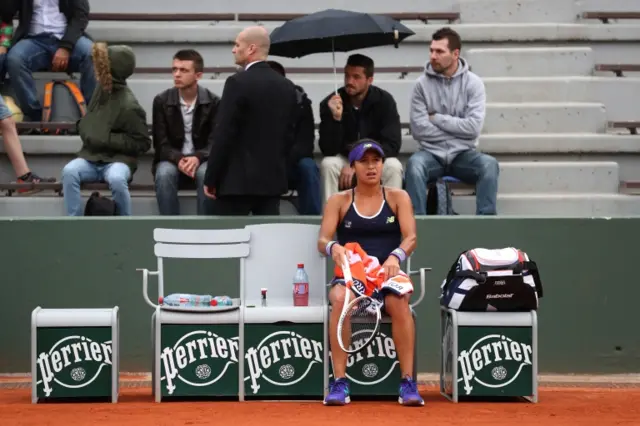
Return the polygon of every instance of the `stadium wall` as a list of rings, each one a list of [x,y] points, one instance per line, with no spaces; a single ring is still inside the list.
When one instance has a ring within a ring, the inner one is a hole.
[[[514,246],[526,251],[538,262],[545,291],[539,312],[540,373],[627,373],[640,371],[640,343],[637,332],[639,315],[635,305],[640,298],[640,287],[633,271],[640,233],[640,218],[598,218],[586,219],[471,217],[438,217],[418,220],[418,247],[413,259],[413,266],[430,266],[425,299],[418,308],[418,371],[438,372],[439,343],[438,290],[447,270],[460,252],[469,248]],[[151,371],[151,308],[143,302],[140,268],[155,269],[152,234],[155,227],[200,228],[238,228],[252,223],[277,222],[318,223],[319,218],[303,218],[298,216],[269,219],[151,218],[20,219],[0,218],[3,306],[0,310],[0,373],[29,372],[30,316],[33,308],[90,308],[119,306],[121,330],[121,371]],[[165,292],[179,291],[237,295],[238,261],[167,261]]]

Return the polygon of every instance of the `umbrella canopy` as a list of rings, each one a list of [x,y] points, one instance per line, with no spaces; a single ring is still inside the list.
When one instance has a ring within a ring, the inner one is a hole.
[[[388,16],[333,9],[329,9],[291,20],[274,30],[270,36],[271,42],[270,55],[293,58],[297,58],[315,53],[344,52],[371,47],[387,45],[395,45],[415,33],[404,25]]]

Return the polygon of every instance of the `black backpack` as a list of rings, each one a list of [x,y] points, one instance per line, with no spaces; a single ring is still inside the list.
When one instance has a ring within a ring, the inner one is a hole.
[[[84,214],[86,216],[116,216],[120,215],[119,209],[116,203],[111,199],[100,195],[98,191],[92,193],[86,204]]]

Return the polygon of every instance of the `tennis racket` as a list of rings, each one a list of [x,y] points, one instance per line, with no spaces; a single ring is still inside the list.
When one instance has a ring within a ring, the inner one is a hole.
[[[381,319],[381,302],[360,292],[354,284],[348,262],[345,256],[342,269],[346,288],[344,305],[337,326],[337,336],[338,342],[342,350],[349,354],[357,353],[368,347],[372,342],[379,330]]]

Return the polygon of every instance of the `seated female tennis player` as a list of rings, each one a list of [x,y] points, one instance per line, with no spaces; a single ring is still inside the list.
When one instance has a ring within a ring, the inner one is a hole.
[[[355,173],[356,185],[353,189],[340,192],[330,197],[325,207],[318,243],[318,248],[320,252],[332,257],[336,264],[342,265],[345,252],[344,245],[349,242],[358,243],[369,256],[375,256],[384,268],[386,280],[400,273],[400,265],[416,248],[416,224],[410,198],[404,190],[384,187],[381,183],[384,153],[380,145],[368,139],[358,142],[350,152],[348,160]],[[392,334],[401,370],[399,402],[404,405],[425,405],[412,378],[414,347],[414,322],[408,301],[413,288],[410,283],[404,288],[384,288],[384,283],[380,290],[384,300],[384,310],[392,319]],[[344,405],[350,402],[349,384],[346,375],[347,354],[340,347],[337,336],[337,327],[345,297],[344,280],[333,279],[329,298],[332,308],[329,327],[334,380],[324,401],[324,405]],[[331,240],[337,232],[337,241]]]

